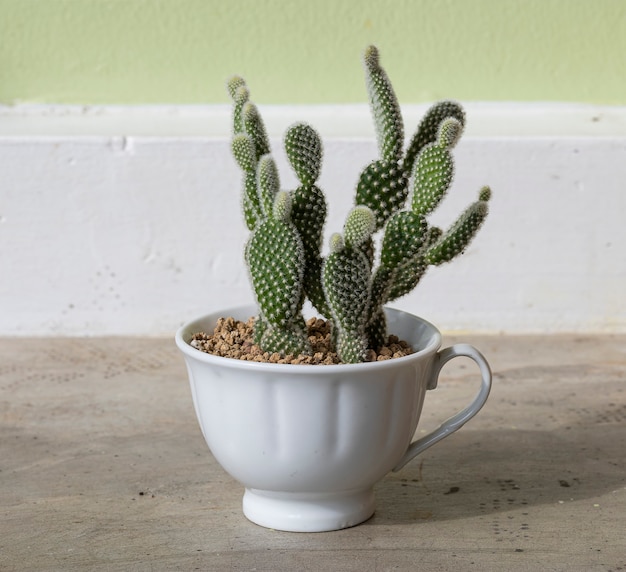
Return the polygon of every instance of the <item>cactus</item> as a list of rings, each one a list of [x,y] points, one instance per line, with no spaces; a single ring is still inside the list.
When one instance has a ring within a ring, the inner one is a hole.
[[[300,312],[302,303],[302,285],[304,270],[303,246],[299,234],[290,219],[291,211],[291,197],[286,191],[275,193],[272,211],[262,223],[254,230],[246,249],[247,261],[263,324],[263,332],[259,343],[266,351],[297,355],[309,351],[308,341]],[[265,160],[260,165],[269,165],[271,161]]]
[[[304,291],[320,314],[329,315],[329,309],[324,296],[321,280],[321,268],[322,264],[321,249],[327,206],[323,192],[316,185],[321,169],[322,159],[322,145],[320,137],[312,127],[303,123],[298,123],[288,129],[285,136],[285,150],[289,161],[301,185],[293,192],[292,220],[302,238],[305,260],[304,283]]]
[[[366,85],[375,125],[379,156],[364,168],[357,181],[354,207],[347,216],[342,233],[331,235],[329,254],[323,259],[321,251],[327,208],[325,197],[318,185],[322,163],[322,142],[316,131],[304,122],[292,125],[285,134],[284,145],[287,158],[298,180],[297,189],[281,192],[278,174],[263,121],[243,79],[235,75],[227,84],[233,103],[233,129],[232,152],[243,173],[243,212],[251,236],[246,246],[245,256],[259,309],[255,324],[255,340],[263,350],[283,354],[307,353],[311,351],[302,314],[303,303],[307,297],[319,313],[331,320],[336,349],[343,363],[357,363],[367,359],[368,351],[382,346],[387,338],[384,305],[411,292],[430,266],[446,263],[464,251],[486,218],[491,191],[487,186],[480,190],[478,200],[468,206],[447,231],[431,225],[427,220],[446,195],[454,177],[453,150],[465,127],[465,113],[458,103],[451,101],[438,102],[429,109],[404,149],[404,127],[400,106],[386,71],[381,67],[378,49],[370,45],[364,55]],[[380,254],[376,265],[374,234],[381,231]]]
[[[463,252],[484,221],[488,213],[488,202],[491,196],[491,191],[489,187],[483,187],[479,193],[479,197],[477,201],[469,206],[442,236],[428,248],[425,255],[425,259],[428,264],[435,265],[439,265],[449,261]]]
[[[344,228],[344,235],[335,234],[331,237],[330,252],[324,263],[322,273],[324,289],[336,330],[337,352],[343,363],[357,363],[365,360],[366,353],[369,347],[369,341],[366,330],[371,288],[371,269],[370,262],[360,246],[371,237],[375,224],[375,215],[367,206],[357,206],[349,213]]]
[[[364,59],[366,74],[366,84],[376,130],[380,159],[372,162],[364,169],[359,178],[356,194],[356,203],[368,206],[376,215],[376,230],[381,229],[386,220],[404,204],[407,194],[407,179],[402,160],[402,149],[404,142],[404,128],[399,104],[386,72],[380,67],[378,49],[370,45],[365,52]]]

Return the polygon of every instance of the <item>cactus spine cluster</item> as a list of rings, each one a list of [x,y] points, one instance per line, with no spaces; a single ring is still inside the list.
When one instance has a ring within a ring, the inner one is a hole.
[[[233,154],[243,173],[243,212],[251,235],[246,247],[245,255],[259,310],[255,323],[255,341],[266,351],[288,354],[307,353],[311,351],[302,314],[303,303],[307,297],[319,313],[331,320],[337,352],[343,363],[357,363],[365,360],[369,349],[378,349],[388,338],[383,305],[409,293],[418,283],[430,265],[439,265],[449,261],[464,251],[487,216],[491,190],[484,186],[479,192],[477,201],[468,206],[445,232],[430,224],[427,217],[434,211],[448,191],[454,175],[453,149],[461,136],[465,123],[465,112],[457,102],[439,101],[429,109],[406,147],[404,143],[404,126],[399,103],[385,70],[380,66],[378,49],[371,45],[364,53],[366,84],[376,130],[379,157],[364,168],[358,179],[354,207],[347,216],[342,233],[332,234],[328,256],[322,257],[323,232],[327,208],[323,192],[317,185],[322,163],[322,142],[316,131],[308,124],[298,123],[288,128],[284,140],[286,155],[300,185],[292,191],[280,190],[279,176],[262,119],[243,79],[234,76],[227,85],[233,102]],[[380,231],[382,235],[380,253],[376,261],[373,235]]]

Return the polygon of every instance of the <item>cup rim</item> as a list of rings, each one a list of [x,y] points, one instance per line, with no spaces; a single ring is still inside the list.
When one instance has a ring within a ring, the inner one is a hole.
[[[279,364],[241,360],[210,354],[194,348],[187,340],[191,333],[199,328],[199,323],[237,314],[257,315],[258,311],[256,306],[248,304],[227,308],[206,314],[186,322],[178,329],[175,335],[175,342],[180,351],[186,356],[194,360],[221,367],[246,370],[261,370],[265,372],[286,373],[292,374],[298,371],[306,372],[307,374],[318,373],[322,375],[337,373],[346,373],[377,369],[382,370],[395,368],[420,360],[425,356],[435,352],[442,346],[442,336],[438,328],[428,321],[403,310],[388,307],[384,308],[387,317],[393,316],[406,317],[422,324],[431,330],[430,338],[426,346],[406,356],[386,360],[353,364],[335,364],[331,365],[307,364]]]

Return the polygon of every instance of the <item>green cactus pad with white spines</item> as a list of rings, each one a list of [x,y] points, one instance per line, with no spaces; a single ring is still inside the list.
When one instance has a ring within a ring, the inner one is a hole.
[[[249,101],[246,101],[241,112],[244,130],[251,138],[253,142],[257,161],[264,155],[270,153],[270,145],[266,130],[263,121],[256,105]]]
[[[432,226],[428,228],[424,237],[422,250],[414,257],[405,261],[397,267],[394,273],[393,281],[388,291],[387,302],[390,302],[402,297],[411,292],[417,285],[428,268],[428,264],[424,258],[428,248],[434,244],[441,237],[442,231],[438,228]]]
[[[322,163],[322,143],[318,133],[310,125],[303,123],[298,123],[291,126],[287,131],[284,139],[285,151],[289,161],[301,184],[307,186],[315,184],[320,174]]]
[[[428,250],[426,254],[426,260],[429,264],[438,265],[448,262],[465,251],[465,250],[483,223],[488,213],[488,202],[492,193],[489,188],[482,188],[479,194],[479,200],[469,206],[452,225]]]
[[[366,83],[375,124],[380,154],[382,159],[391,162],[400,160],[404,141],[404,129],[400,106],[390,81],[384,69],[380,66],[378,49],[374,46],[367,46],[364,56]]]
[[[462,131],[462,124],[454,118],[446,118],[440,125],[436,142],[427,145],[421,152],[417,158],[410,186],[412,197],[411,209],[415,214],[428,215],[438,206],[446,194],[452,182],[454,174],[454,163],[451,150],[459,139]]]
[[[306,326],[300,318],[283,327],[270,325],[264,329],[263,333],[258,341],[258,345],[266,352],[277,353],[283,356],[290,355],[297,356],[303,354],[310,354],[311,350],[306,331]]]
[[[375,227],[375,215],[369,208],[363,205],[358,205],[351,210],[346,219],[344,226],[344,237],[345,245],[349,248],[358,248],[368,240],[373,232]]]
[[[365,205],[373,211],[376,217],[376,230],[382,228],[389,217],[403,206],[406,200],[408,192],[408,181],[405,173],[396,161],[377,160],[369,164],[360,175],[357,186],[355,203],[359,205]]]
[[[262,317],[267,324],[263,339],[268,335],[266,331],[274,329],[279,331],[289,329],[300,320],[302,284],[304,271],[304,253],[301,239],[295,227],[290,221],[291,199],[288,193],[283,191],[276,194],[272,214],[258,226],[252,235],[246,249],[247,259],[252,282]],[[308,350],[308,341],[305,335],[301,335],[300,353]],[[266,351],[279,351],[265,347]],[[294,343],[290,343],[290,352]]]
[[[263,214],[259,195],[257,191],[257,177],[256,168],[257,162],[254,153],[254,147],[250,136],[244,133],[238,133],[233,138],[231,144],[232,152],[237,162],[244,174],[243,206],[246,223],[249,230],[253,230],[256,226],[259,220],[263,219]]]
[[[367,256],[359,249],[346,246],[341,236],[336,234],[331,237],[331,250],[324,263],[322,271],[322,279],[327,301],[331,311],[336,330],[337,352],[343,363],[357,363],[365,360],[369,344],[366,332],[370,294],[371,270]]]
[[[260,159],[257,168],[257,186],[262,213],[265,218],[270,217],[274,207],[275,198],[280,189],[280,184],[278,172],[275,162],[270,154],[265,154]]]
[[[424,217],[411,211],[400,211],[391,218],[386,226],[382,244],[381,257],[381,265],[393,271],[399,266],[416,256],[422,248],[427,230],[427,223]]]
[[[330,313],[326,302],[321,281],[321,267],[322,263],[321,250],[327,207],[324,193],[315,184],[320,174],[322,162],[322,144],[318,133],[310,126],[304,123],[297,123],[289,128],[285,135],[285,151],[290,164],[300,182],[300,186],[293,192],[292,220],[302,239],[305,257],[304,292],[318,311],[326,316]]]
[[[426,145],[436,142],[440,126],[443,120],[450,117],[455,118],[463,127],[465,124],[465,113],[460,104],[454,101],[440,101],[430,107],[421,121],[413,137],[407,147],[404,159],[404,168],[410,171],[413,169],[414,162],[421,151]]]

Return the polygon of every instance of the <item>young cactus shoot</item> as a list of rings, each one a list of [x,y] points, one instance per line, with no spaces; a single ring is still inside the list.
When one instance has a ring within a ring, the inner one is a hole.
[[[405,295],[416,287],[429,266],[448,262],[465,251],[486,218],[491,192],[488,186],[480,190],[476,201],[468,206],[446,231],[432,225],[427,220],[448,192],[454,176],[453,150],[462,135],[465,124],[465,114],[458,102],[440,101],[429,109],[405,149],[404,126],[400,106],[388,75],[381,65],[378,49],[369,45],[363,56],[367,92],[376,130],[379,157],[366,165],[357,180],[354,207],[347,216],[342,233],[332,234],[328,255],[322,254],[327,205],[323,191],[318,186],[323,154],[321,138],[314,128],[305,123],[297,123],[287,130],[284,141],[286,155],[299,183],[295,190],[281,190],[278,173],[262,118],[243,79],[236,75],[227,84],[233,104],[233,155],[243,174],[242,204],[245,222],[252,234],[246,246],[245,256],[259,311],[254,327],[255,342],[265,351],[286,355],[306,354],[312,352],[301,310],[307,298],[320,315],[331,321],[332,337],[342,363],[357,363],[367,360],[368,352],[384,345],[388,337],[384,311],[384,305]],[[380,251],[377,257],[374,238],[379,233]]]

